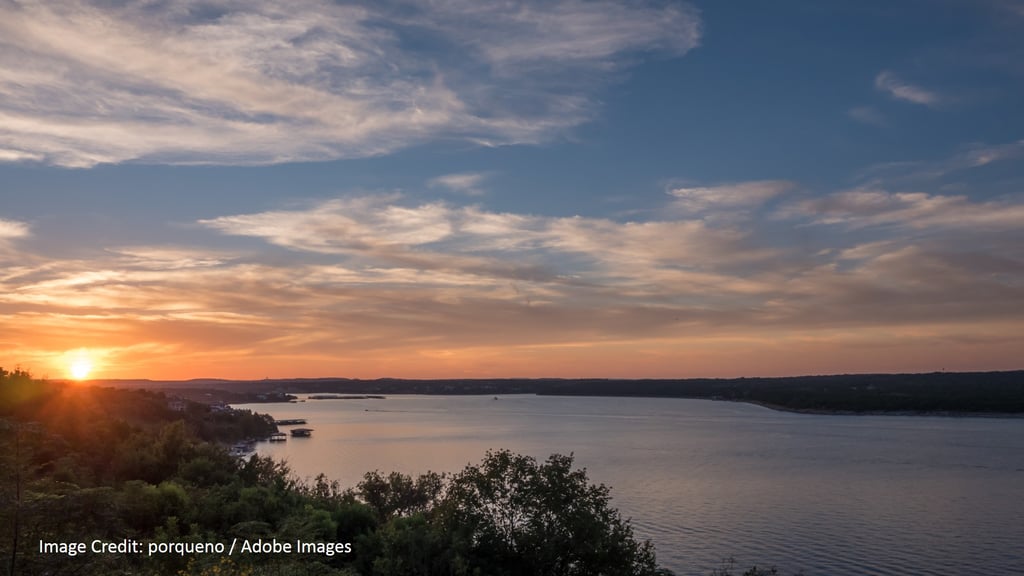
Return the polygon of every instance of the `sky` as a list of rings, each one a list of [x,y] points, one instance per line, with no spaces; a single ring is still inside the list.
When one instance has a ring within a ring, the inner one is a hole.
[[[293,377],[414,378],[569,377],[663,378],[1022,369],[1024,356],[1024,0],[783,1],[773,2],[546,0],[542,1],[120,0],[27,2],[0,0],[0,365],[54,378],[252,379]]]

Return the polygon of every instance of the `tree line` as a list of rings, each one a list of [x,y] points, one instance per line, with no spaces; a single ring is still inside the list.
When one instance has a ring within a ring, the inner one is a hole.
[[[118,386],[165,390],[197,399],[214,397],[221,400],[239,402],[280,401],[281,396],[291,393],[398,394],[518,394],[641,397],[674,397],[751,402],[782,409],[821,413],[935,413],[1004,415],[1024,413],[1024,370],[991,372],[942,372],[911,374],[858,374],[757,378],[643,379],[482,379],[407,380],[386,378],[369,380],[335,378],[188,382],[123,381],[110,383]]]

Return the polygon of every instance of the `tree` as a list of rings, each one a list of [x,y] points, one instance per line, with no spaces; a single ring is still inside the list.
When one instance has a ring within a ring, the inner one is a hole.
[[[378,471],[365,473],[363,480],[357,485],[357,493],[361,499],[375,511],[382,520],[387,520],[396,515],[403,516],[428,510],[436,503],[444,488],[445,475],[429,472],[421,475],[416,479],[398,472],[392,472],[385,476]]]
[[[439,509],[443,526],[467,558],[485,574],[501,575],[600,576],[625,576],[663,574],[657,567],[650,542],[637,542],[630,524],[610,504],[610,493],[607,486],[590,484],[584,469],[573,469],[573,456],[553,455],[541,465],[534,458],[503,451],[488,451],[481,465],[468,467],[453,478]]]
[[[573,468],[573,456],[553,455],[541,464],[533,458],[504,451],[489,451],[480,465],[471,465],[449,478],[427,475],[414,483],[411,477],[393,473],[386,477],[370,473],[356,492],[384,522],[375,530],[358,538],[354,565],[361,574],[383,576],[664,576],[672,573],[657,567],[651,543],[636,541],[631,526],[610,504],[609,488],[589,483],[585,470]]]

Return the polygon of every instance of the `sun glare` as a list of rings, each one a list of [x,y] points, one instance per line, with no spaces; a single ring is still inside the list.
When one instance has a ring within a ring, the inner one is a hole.
[[[83,380],[88,377],[93,367],[92,362],[88,358],[80,357],[73,361],[70,366],[70,372],[72,377],[77,380]]]

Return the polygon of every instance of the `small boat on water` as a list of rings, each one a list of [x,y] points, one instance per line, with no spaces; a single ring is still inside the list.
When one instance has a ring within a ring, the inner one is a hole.
[[[310,437],[313,429],[307,428],[296,428],[291,430],[291,437]]]
[[[268,440],[271,442],[283,442],[287,440],[286,434],[282,432],[275,432],[269,436]]]

